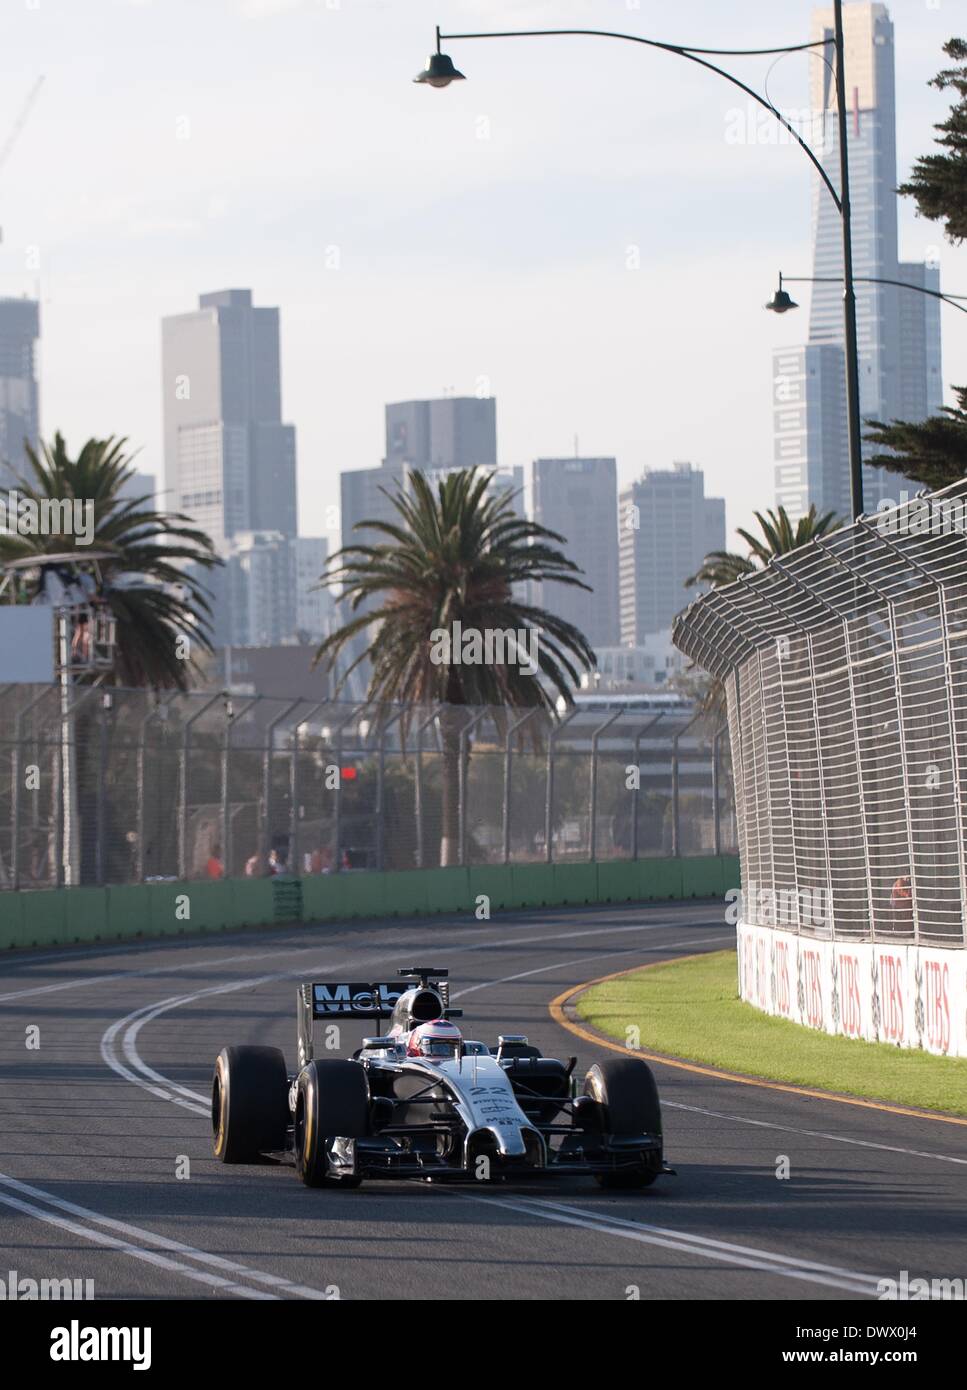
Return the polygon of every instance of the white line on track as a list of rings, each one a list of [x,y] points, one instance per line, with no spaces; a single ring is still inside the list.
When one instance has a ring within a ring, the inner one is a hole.
[[[503,1207],[540,1219],[582,1228],[600,1234],[627,1239],[742,1268],[844,1290],[862,1295],[876,1296],[879,1292],[876,1276],[756,1248],[713,1239],[694,1234],[584,1210],[575,1206],[546,1199],[504,1198],[462,1193],[456,1194],[463,1199],[489,1206]]]
[[[480,990],[546,973],[551,969],[555,970],[594,960],[636,953],[646,954],[651,952],[678,949],[684,946],[712,944],[717,943],[723,939],[718,936],[696,939],[690,938],[686,941],[664,943],[660,946],[647,948],[634,947],[623,950],[603,952],[595,956],[577,958],[569,961],[555,962],[553,966],[545,966],[470,986],[452,994],[453,999],[461,998]]]
[[[818,1131],[810,1130],[769,1121],[737,1116],[678,1102],[662,1101],[663,1108],[673,1108],[714,1118],[738,1122],[751,1126],[781,1131],[807,1137],[811,1137],[908,1156],[935,1160],[960,1165],[967,1166],[967,1159],[935,1152],[922,1151]]]
[[[0,1203],[62,1229],[104,1248],[110,1249],[240,1297],[263,1300],[289,1296],[326,1301],[327,1293],[198,1249],[139,1227],[110,1218],[4,1174],[0,1174]],[[185,1264],[186,1260],[222,1272],[217,1274]],[[246,1279],[265,1288],[252,1288],[239,1283],[238,1279]]]
[[[0,1003],[31,996],[76,989],[117,980],[149,978],[154,975],[201,969],[211,965],[220,970],[227,965],[260,959],[277,960],[280,954],[288,956],[317,952],[324,943],[315,941],[308,944],[287,946],[280,951],[281,942],[267,950],[197,960],[193,951],[191,960],[138,970],[124,970],[93,976],[79,976],[72,979],[0,994]],[[552,935],[545,932],[535,936],[521,936],[474,942],[459,946],[447,943],[448,954],[518,945],[534,944],[549,940],[559,941],[596,936],[664,930],[680,925],[677,920],[651,924],[638,923],[623,927],[608,926]],[[417,941],[399,943],[392,951],[376,957],[375,961],[398,959],[400,950],[418,949],[426,944],[425,935],[421,935]],[[698,929],[713,926],[713,921],[699,920],[684,924]],[[194,951],[216,946],[216,942],[198,941]],[[467,923],[461,930],[484,929],[475,921]],[[723,927],[730,945],[734,939],[734,931]],[[167,943],[163,939],[152,944],[155,949],[163,949]],[[424,926],[440,929],[446,924],[432,924],[428,921]],[[693,914],[701,908],[690,907],[687,915]],[[296,976],[300,971],[291,971],[289,975]],[[370,955],[365,961],[374,961]]]

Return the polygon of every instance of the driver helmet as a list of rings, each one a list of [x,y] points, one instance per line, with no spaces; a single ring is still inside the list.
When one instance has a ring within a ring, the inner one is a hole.
[[[447,1020],[441,1018],[420,1025],[411,1032],[407,1048],[407,1055],[439,1059],[457,1059],[461,1056],[462,1036],[458,1028]]]

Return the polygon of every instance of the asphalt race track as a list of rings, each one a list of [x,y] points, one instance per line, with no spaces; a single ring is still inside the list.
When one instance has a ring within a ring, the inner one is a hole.
[[[963,1233],[967,1226],[967,1127],[729,1082],[663,1066],[656,1069],[664,1107],[667,1158],[679,1172],[641,1193],[608,1193],[584,1179],[481,1188],[371,1182],[351,1192],[306,1189],[287,1166],[222,1167],[211,1159],[208,1098],[212,1060],[226,1042],[280,1045],[294,1068],[296,980],[384,978],[411,964],[448,968],[465,1035],[493,1043],[498,1032],[521,1032],[551,1055],[579,1054],[579,1075],[602,1052],[552,1022],[547,1003],[568,986],[636,964],[731,944],[720,903],[547,911],[498,916],[486,923],[458,918],[272,930],[157,944],[36,952],[3,959],[0,985],[0,1276],[91,1279],[95,1298],[293,1298],[576,1299],[650,1299],[874,1299],[881,1278],[966,1276]],[[343,1023],[343,1056],[356,1047],[366,1025]],[[780,1155],[790,1158],[790,1179],[775,1177]],[[31,1024],[40,1028],[40,1048],[24,1046]],[[187,1155],[191,1177],[175,1176]]]

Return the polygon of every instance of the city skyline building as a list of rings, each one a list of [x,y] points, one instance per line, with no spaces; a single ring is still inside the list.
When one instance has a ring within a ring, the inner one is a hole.
[[[0,488],[7,489],[25,472],[26,460],[24,441],[36,450],[40,435],[37,347],[40,335],[39,302],[28,298],[0,297]]]
[[[454,470],[481,466],[495,471],[494,488],[521,494],[524,483],[523,468],[499,468],[497,463],[496,402],[495,397],[447,397],[385,404],[385,455],[379,467],[343,471],[340,475],[340,525],[342,546],[359,542],[360,534],[354,529],[362,520],[393,521],[399,517],[389,499],[398,487],[405,487],[407,474],[417,469],[435,481]],[[519,515],[524,515],[522,494],[514,503]]]
[[[861,418],[922,420],[942,404],[939,302],[895,285],[864,283],[872,279],[898,280],[929,289],[939,288],[939,272],[934,265],[900,260],[898,242],[894,27],[886,5],[865,0],[844,7],[845,74],[850,111],[848,137]],[[851,515],[844,351],[841,217],[818,176],[813,177],[812,199],[813,276],[824,281],[811,286],[807,349],[822,345],[831,350],[821,353],[791,348],[776,349],[773,354],[775,496],[795,520],[811,506],[846,517]],[[833,186],[839,188],[839,144],[835,84],[829,65],[816,58],[811,67],[810,94],[815,130],[813,143]],[[864,509],[870,511],[904,484],[895,474],[863,466]],[[833,33],[833,9],[826,5],[812,11],[811,40],[821,40]],[[864,443],[864,458],[874,451]]]
[[[288,537],[297,533],[297,501],[295,427],[282,422],[278,308],[253,306],[249,289],[227,289],[199,295],[199,309],[162,320],[164,456],[168,507],[188,514],[219,545],[242,532],[276,532]]]
[[[292,578],[295,600],[295,633],[319,640],[330,630],[333,611],[332,595],[327,588],[316,588],[326,569],[329,551],[328,539],[324,537],[298,537],[290,541]]]
[[[615,646],[619,640],[617,521],[618,517],[617,471],[615,457],[580,457],[568,458],[537,458],[532,465],[532,497],[535,522],[565,537],[562,548],[567,558],[578,565],[589,590],[553,582],[536,585],[535,601],[559,618],[571,623],[582,632],[593,648]]]
[[[271,647],[319,640],[328,633],[332,616],[332,600],[328,589],[315,589],[325,569],[329,541],[320,537],[287,537],[277,531],[239,532],[222,546],[223,566],[200,577],[212,594],[214,646]]]
[[[620,492],[618,533],[620,644],[629,647],[647,647],[649,635],[669,629],[676,614],[700,591],[686,589],[684,582],[697,571],[708,552],[725,549],[725,499],[705,497],[703,471],[687,462],[677,462],[669,469],[646,469],[641,477]]]
[[[497,465],[496,402],[494,397],[446,397],[392,403],[385,405],[385,463],[389,466],[407,465],[425,470],[438,469],[446,470]]]

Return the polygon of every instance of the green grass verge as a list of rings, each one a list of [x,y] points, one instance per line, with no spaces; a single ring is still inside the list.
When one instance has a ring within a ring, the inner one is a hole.
[[[762,1013],[737,997],[735,951],[721,951],[690,959],[660,964],[592,987],[575,1001],[576,1012],[587,1023],[618,1042],[625,1042],[629,1025],[639,1027],[641,1048],[751,1076],[914,1107],[967,1116],[967,1059],[938,1057],[921,1051],[827,1035]]]

